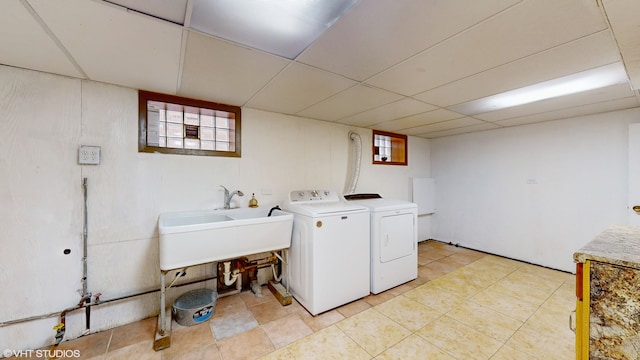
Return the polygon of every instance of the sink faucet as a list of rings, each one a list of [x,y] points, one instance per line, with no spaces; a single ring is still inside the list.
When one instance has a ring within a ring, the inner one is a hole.
[[[225,187],[221,185],[220,185],[224,190],[224,209],[230,209],[230,204],[231,200],[236,194],[239,196],[244,196],[244,194],[242,191],[238,190],[231,192]]]

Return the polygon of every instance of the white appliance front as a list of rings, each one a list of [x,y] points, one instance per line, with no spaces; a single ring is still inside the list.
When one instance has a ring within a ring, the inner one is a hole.
[[[369,295],[370,291],[370,213],[366,207],[342,203],[332,205],[330,211],[318,202],[317,212],[312,211],[313,205],[305,204],[304,209],[291,203],[287,210],[294,213],[292,237],[287,269],[288,273],[284,278],[289,280],[289,290],[296,300],[313,315],[324,312]]]
[[[415,207],[403,210],[394,210],[383,212],[372,212],[371,255],[371,292],[376,294],[415,279],[417,275],[417,213]]]

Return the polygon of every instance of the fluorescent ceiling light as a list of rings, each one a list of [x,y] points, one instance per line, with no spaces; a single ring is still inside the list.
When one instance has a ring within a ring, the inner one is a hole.
[[[346,12],[358,0],[195,0],[189,26],[193,29],[231,41],[291,59],[296,57]]]
[[[620,61],[612,64],[532,85],[491,96],[448,107],[450,110],[467,115],[474,115],[511,107],[562,96],[628,82],[627,74],[623,65]]]

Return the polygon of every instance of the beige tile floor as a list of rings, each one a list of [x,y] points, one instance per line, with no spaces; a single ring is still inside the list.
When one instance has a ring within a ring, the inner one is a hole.
[[[156,353],[152,348],[156,317],[62,343],[57,349],[78,349],[84,359],[223,359],[492,359],[496,360],[559,359],[574,359],[574,334],[568,327],[569,314],[575,308],[574,275],[434,241],[426,241],[419,244],[419,277],[415,280],[377,295],[372,295],[314,317],[294,301],[292,305],[282,307],[266,288],[261,299],[248,292],[218,299],[214,316],[208,322],[190,327],[174,326],[171,347]]]

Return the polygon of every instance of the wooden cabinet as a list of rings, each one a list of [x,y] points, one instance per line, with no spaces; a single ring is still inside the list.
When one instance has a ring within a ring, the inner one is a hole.
[[[576,340],[576,359],[640,359],[640,228],[620,226],[609,229],[573,255],[576,263],[576,318],[575,322]]]

